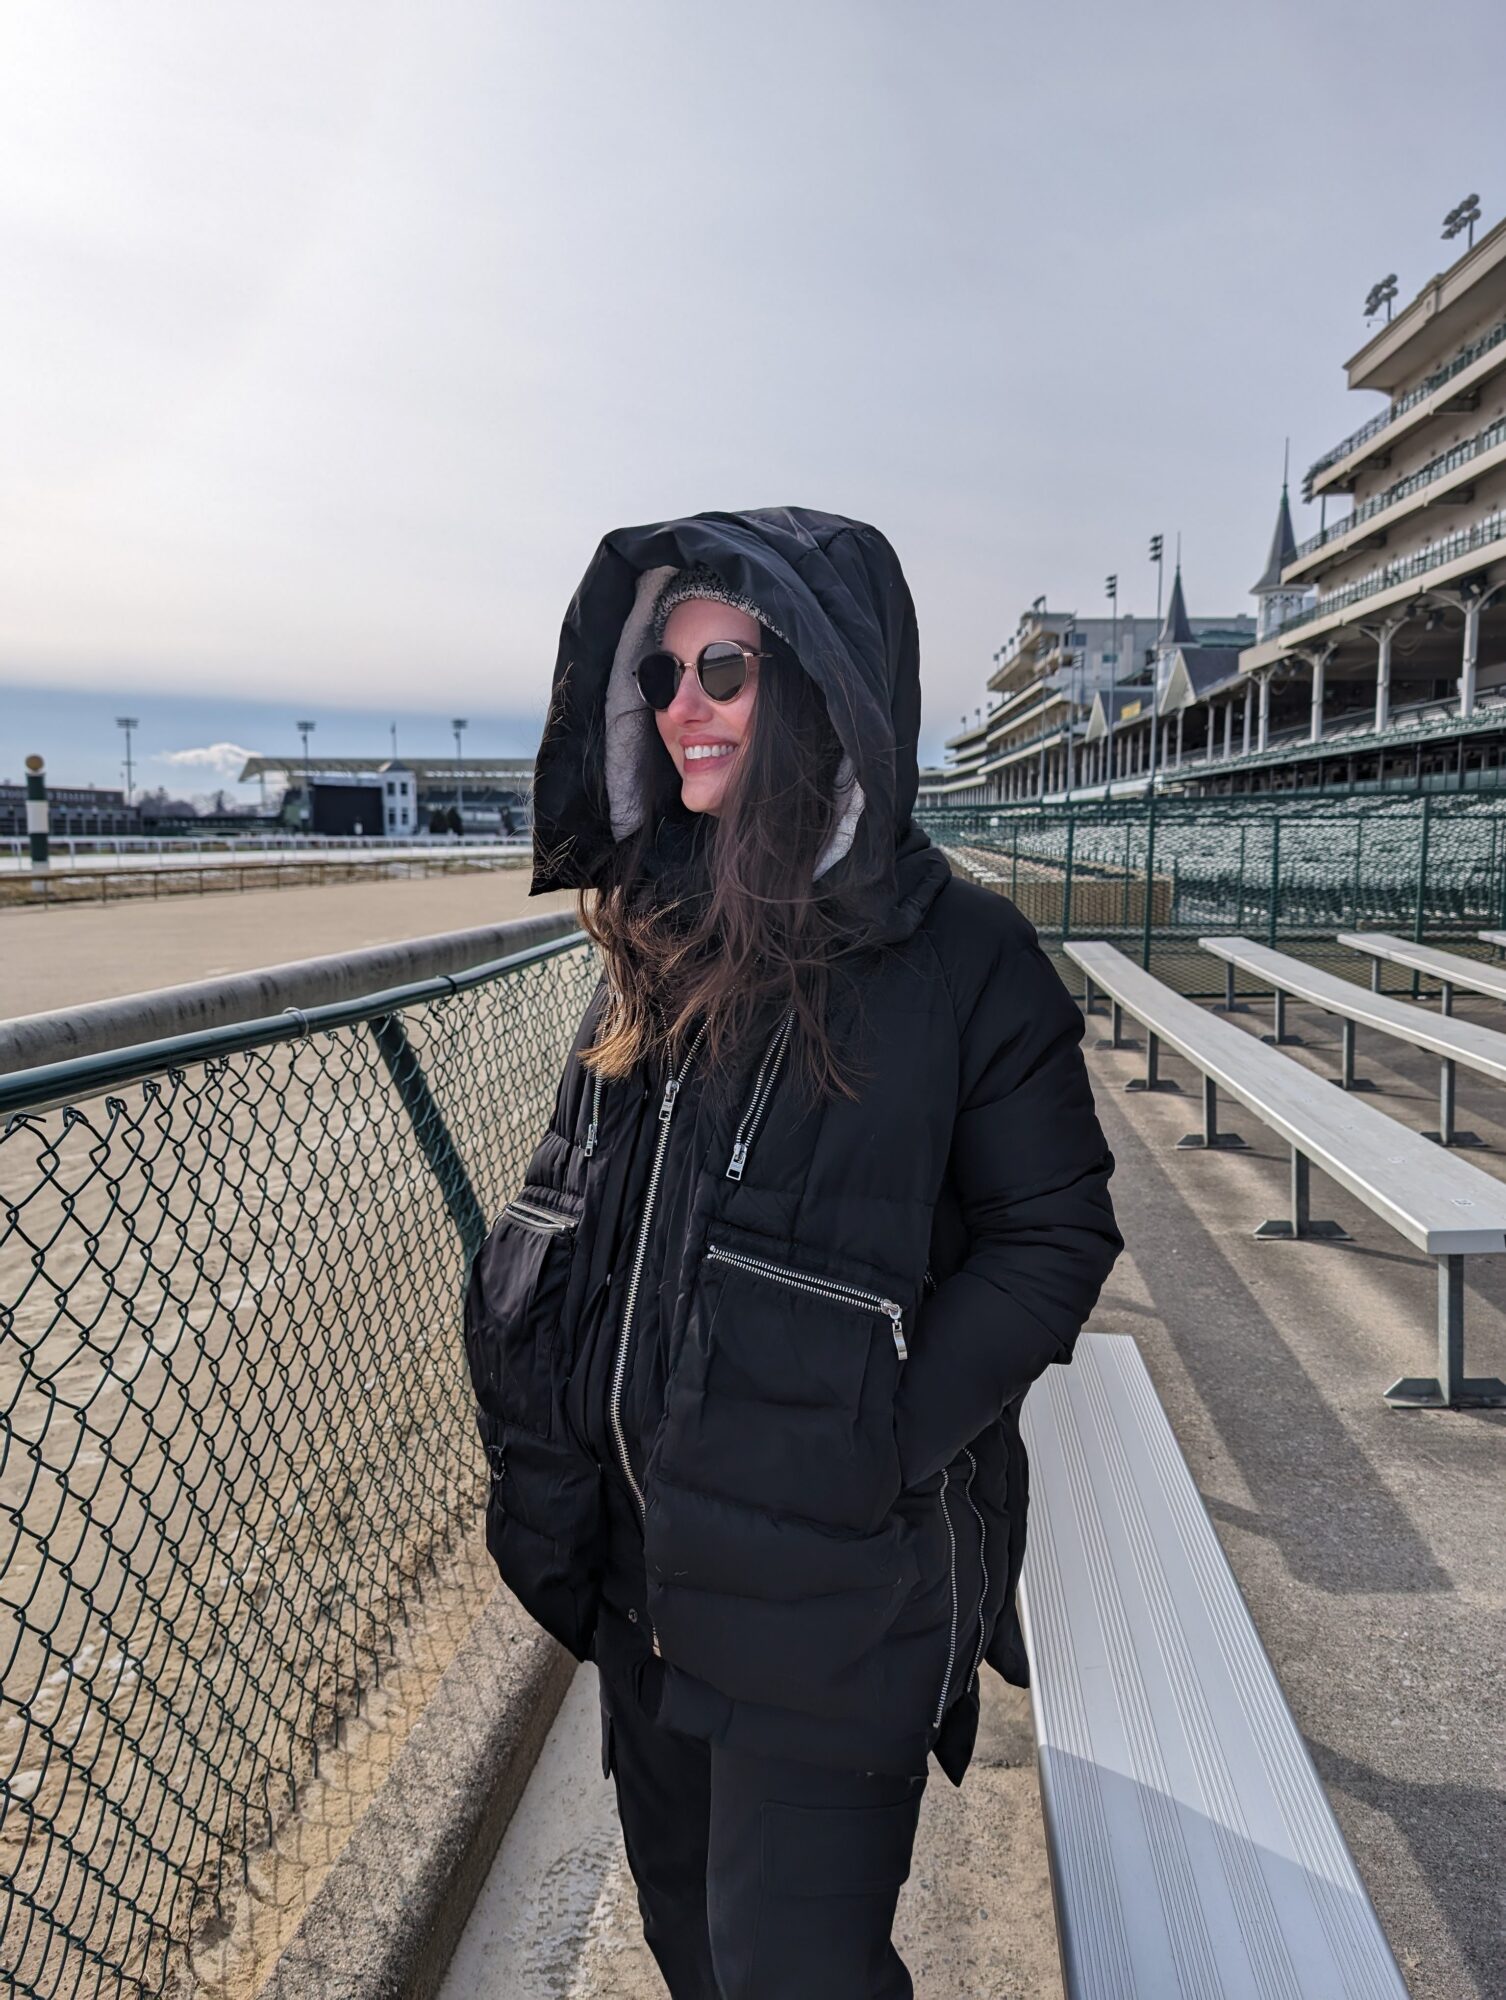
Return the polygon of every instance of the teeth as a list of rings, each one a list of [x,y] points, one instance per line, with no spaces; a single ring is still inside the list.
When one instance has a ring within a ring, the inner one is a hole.
[[[697,745],[684,747],[685,761],[701,760],[732,755],[735,745]]]

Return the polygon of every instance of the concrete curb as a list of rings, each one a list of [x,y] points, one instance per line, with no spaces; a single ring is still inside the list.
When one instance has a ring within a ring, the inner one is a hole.
[[[262,2000],[433,2000],[483,1881],[577,1666],[570,1654],[528,1619],[505,1589],[499,1586],[467,1635],[392,1767],[258,1993]]]

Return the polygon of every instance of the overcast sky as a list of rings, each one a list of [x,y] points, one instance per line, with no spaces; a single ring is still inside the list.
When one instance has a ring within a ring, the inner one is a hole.
[[[899,549],[920,608],[929,760],[982,694],[991,655],[1035,595],[1088,615],[1117,569],[1123,609],[1154,608],[1146,537],[1181,530],[1193,614],[1241,611],[1264,561],[1289,431],[1295,475],[1376,406],[1342,388],[1369,284],[1394,269],[1404,298],[1451,258],[1439,219],[1472,190],[1492,223],[1506,206],[1505,11],[1498,0],[1040,4],[695,0],[0,0],[0,688],[94,689],[109,697],[205,697],[203,743],[218,739],[211,697],[315,708],[333,748],[340,710],[423,705],[501,718],[537,737],[563,610],[603,531],[699,508],[797,502],[874,520]],[[0,767],[20,762],[0,723]]]

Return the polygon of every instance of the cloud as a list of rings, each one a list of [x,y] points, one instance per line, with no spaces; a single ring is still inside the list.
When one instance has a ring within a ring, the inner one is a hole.
[[[212,745],[155,753],[152,761],[178,768],[210,770],[227,781],[236,779],[248,759],[256,753],[232,742],[219,742]]]

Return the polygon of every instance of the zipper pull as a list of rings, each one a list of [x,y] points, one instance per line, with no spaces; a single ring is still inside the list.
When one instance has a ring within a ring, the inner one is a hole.
[[[593,1116],[589,1124],[583,1148],[583,1153],[587,1158],[593,1153],[597,1136],[597,1119]]]
[[[725,1177],[740,1181],[749,1148],[746,1141],[740,1141],[735,1144]]]
[[[670,1077],[666,1083],[658,1115],[660,1122],[667,1124],[672,1116],[675,1100],[681,1087],[679,1078]]]
[[[903,1332],[903,1309],[897,1302],[885,1300],[880,1303],[891,1318],[894,1343],[898,1357],[902,1361],[908,1358],[908,1351]]]

